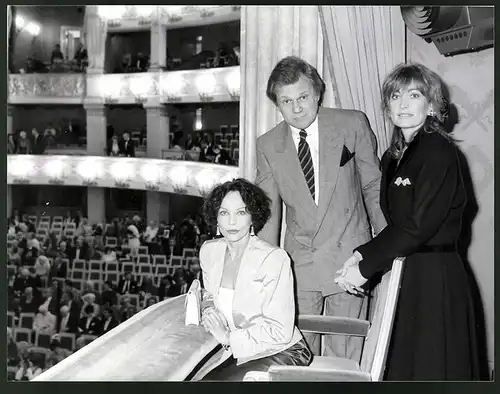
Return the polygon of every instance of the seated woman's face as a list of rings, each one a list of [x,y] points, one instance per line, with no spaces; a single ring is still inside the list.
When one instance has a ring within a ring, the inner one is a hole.
[[[221,233],[229,242],[236,242],[248,235],[250,231],[250,227],[252,223],[252,218],[246,209],[246,205],[242,199],[240,193],[236,191],[231,191],[224,198],[219,209],[217,222]]]

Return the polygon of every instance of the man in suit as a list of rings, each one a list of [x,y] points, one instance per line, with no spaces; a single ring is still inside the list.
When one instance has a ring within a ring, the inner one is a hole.
[[[138,288],[137,283],[132,277],[132,273],[130,272],[126,272],[124,277],[121,277],[118,284],[117,292],[122,295],[125,294],[137,294],[138,292]]]
[[[80,314],[82,306],[82,302],[75,298],[72,288],[69,288],[66,284],[63,290],[61,298],[61,303],[63,306],[67,306],[69,310],[70,320],[75,321],[78,323],[80,318]]]
[[[296,283],[298,314],[322,314],[357,318],[366,316],[366,303],[364,299],[345,293],[334,281],[336,273],[355,248],[372,238],[370,223],[378,234],[386,225],[379,203],[379,195],[381,174],[376,149],[376,138],[370,127],[365,114],[359,111],[335,109],[320,107],[325,86],[316,69],[302,59],[295,57],[288,57],[281,60],[273,70],[268,81],[267,94],[280,111],[285,120],[257,139],[257,173],[256,184],[265,190],[272,200],[272,216],[258,236],[278,246],[280,238],[282,203],[286,206],[286,230],[284,247],[293,260]],[[359,360],[362,346],[362,338],[347,338],[343,336],[325,336],[325,354]],[[320,354],[319,335],[306,334],[305,338],[314,354]]]
[[[63,332],[72,333],[78,333],[78,319],[74,319],[76,318],[70,312],[70,307],[67,305],[63,305],[60,309],[60,318],[59,327],[57,331],[59,333],[65,333]]]
[[[36,155],[39,154],[44,154],[45,152],[46,144],[44,136],[39,134],[39,133],[36,128],[33,128],[32,131],[33,142],[32,149],[32,154]]]
[[[122,155],[126,157],[135,157],[135,150],[134,141],[131,140],[128,132],[124,132],[123,135],[120,146],[119,145],[120,151],[120,155]]]
[[[95,310],[93,305],[88,305],[84,307],[83,315],[79,321],[78,330],[81,334],[94,335],[99,335],[102,329],[102,324],[101,319],[95,316]]]
[[[112,310],[108,308],[104,308],[102,312],[102,323],[100,335],[106,334],[108,332],[114,328],[119,324],[117,320],[114,317]]]
[[[90,260],[90,250],[89,246],[85,241],[83,236],[78,236],[77,238],[75,247],[70,249],[68,252],[68,254],[71,260],[84,260],[86,261]]]

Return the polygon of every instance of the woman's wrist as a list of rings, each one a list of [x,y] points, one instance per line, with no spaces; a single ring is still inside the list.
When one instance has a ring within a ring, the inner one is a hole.
[[[221,343],[223,347],[227,350],[230,348],[230,331],[228,330],[226,330],[224,335],[223,340]]]

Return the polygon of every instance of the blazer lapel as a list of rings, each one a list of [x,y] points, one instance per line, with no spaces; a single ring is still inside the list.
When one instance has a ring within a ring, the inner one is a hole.
[[[320,111],[318,117],[319,147],[319,199],[318,220],[318,231],[324,218],[333,195],[336,186],[340,164],[341,157],[344,144],[344,138],[338,128],[343,126],[335,124],[335,119],[325,117]]]
[[[302,203],[303,209],[308,210],[310,215],[316,215],[317,208],[307,185],[298,157],[297,150],[294,143],[290,127],[284,122],[283,122],[279,131],[278,137],[275,145],[277,165],[285,169],[281,173],[288,188],[298,200]]]
[[[392,182],[396,167],[396,161],[388,156],[386,159],[382,161],[382,173],[380,193],[380,203],[381,209],[386,219],[389,220],[388,209],[388,204],[387,197],[388,187]]]
[[[235,305],[244,305],[248,302],[251,302],[251,300],[245,300],[245,290],[241,283],[239,283],[243,278],[248,279],[253,277],[253,273],[249,272],[250,267],[253,267],[256,262],[251,259],[252,255],[251,251],[256,237],[251,236],[244,252],[242,258],[238,272],[236,278],[234,288],[233,305],[233,309],[232,313],[233,317],[233,322],[236,327],[241,326],[245,319],[244,315],[238,312],[239,308],[235,308]],[[240,303],[240,298],[243,300]]]
[[[224,265],[226,248],[227,247],[226,242],[223,238],[221,238],[215,248],[213,257],[215,262],[216,262],[213,266],[213,275],[212,279],[216,287],[214,290],[214,298],[218,294],[221,284]]]

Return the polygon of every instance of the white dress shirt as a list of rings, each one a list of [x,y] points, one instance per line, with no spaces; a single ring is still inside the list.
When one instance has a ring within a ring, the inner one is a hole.
[[[306,140],[309,146],[311,154],[314,171],[315,195],[315,202],[317,206],[319,203],[319,138],[318,119],[317,115],[312,124],[304,130],[307,132],[307,136]],[[300,129],[290,126],[292,132],[292,136],[297,153],[300,140]]]
[[[104,333],[106,331],[108,327],[111,322],[112,318],[110,316],[104,323],[103,329]]]

